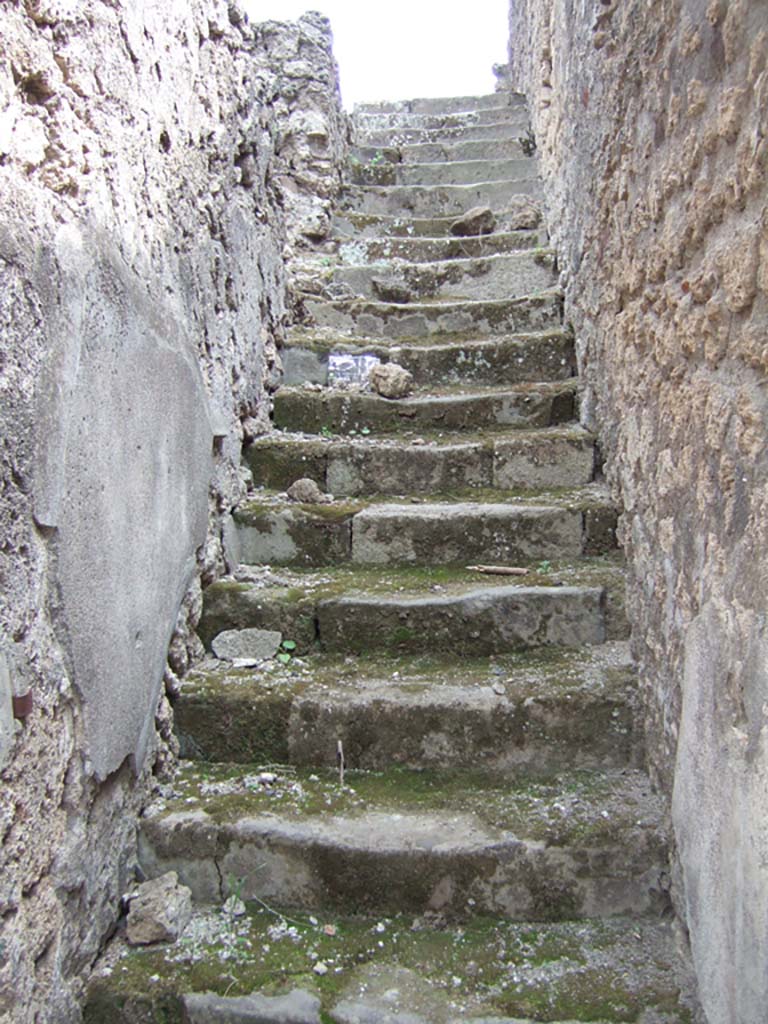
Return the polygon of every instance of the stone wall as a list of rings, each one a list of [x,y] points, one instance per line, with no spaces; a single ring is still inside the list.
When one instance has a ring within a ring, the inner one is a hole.
[[[768,565],[768,390],[768,8],[763,0],[542,0],[510,0],[510,57],[513,85],[527,93],[548,190],[549,223],[561,264],[567,315],[575,327],[585,385],[584,419],[600,433],[608,480],[623,510],[621,534],[630,569],[630,612],[645,698],[650,762],[656,781],[669,796],[676,843],[674,899],[688,932],[704,1010],[710,1023],[753,1024],[764,1019],[768,995],[768,755],[766,748]]]
[[[290,314],[284,256],[324,237],[346,141],[327,21],[310,15],[293,25],[250,25],[236,4],[216,0],[7,0],[0,8],[0,642],[0,1018],[15,1022],[76,1020],[81,980],[114,922],[134,865],[135,820],[148,791],[169,755],[169,708],[164,694],[194,655],[200,588],[237,555],[229,549],[227,513],[243,491],[239,459],[242,440],[266,428],[281,331]],[[11,689],[18,699],[31,693],[33,710],[14,725],[9,716]]]

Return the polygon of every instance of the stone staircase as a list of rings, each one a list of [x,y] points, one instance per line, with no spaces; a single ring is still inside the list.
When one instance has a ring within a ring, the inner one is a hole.
[[[91,987],[86,1020],[159,1021],[186,1020],[332,1021],[338,1024],[512,1024],[519,1021],[682,1022],[692,1019],[681,995],[667,910],[667,841],[662,812],[644,773],[624,612],[622,562],[615,545],[615,513],[598,479],[594,439],[578,425],[573,340],[563,328],[556,272],[536,201],[540,188],[521,98],[494,96],[365,106],[356,113],[357,145],[336,226],[337,249],[303,268],[305,323],[294,329],[283,352],[285,383],[275,396],[274,431],[244,451],[256,490],[235,515],[243,560],[239,572],[208,587],[199,633],[207,648],[225,631],[270,630],[277,656],[253,668],[248,662],[249,633],[240,632],[241,660],[210,660],[188,676],[174,712],[186,761],[141,822],[140,853],[148,877],[175,870],[199,907],[182,938],[169,947],[130,950],[118,935]],[[374,358],[408,369],[415,389],[408,397],[386,398],[351,382]],[[479,205],[492,207],[496,226],[488,234],[458,237],[450,232],[457,219]],[[296,503],[284,493],[299,479],[309,479],[333,501]],[[476,565],[525,573],[483,573]]]

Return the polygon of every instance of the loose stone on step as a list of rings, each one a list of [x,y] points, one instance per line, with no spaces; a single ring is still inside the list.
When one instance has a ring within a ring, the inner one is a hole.
[[[409,286],[402,281],[394,280],[389,280],[375,277],[371,279],[371,287],[376,297],[382,301],[400,304],[409,303],[413,298],[413,293]]]
[[[319,487],[316,482],[309,478],[302,478],[294,482],[286,491],[289,500],[299,503],[306,504],[328,504],[332,502],[332,496],[324,493]]]
[[[191,917],[192,911],[190,888],[178,884],[178,877],[175,871],[171,871],[139,886],[137,894],[131,901],[127,922],[127,941],[132,945],[143,945],[164,941],[175,941],[183,932]]]
[[[412,374],[403,367],[395,363],[388,363],[374,367],[370,373],[370,384],[372,389],[382,397],[393,399],[406,397],[412,391]]]
[[[251,628],[228,630],[221,632],[213,639],[211,646],[216,657],[223,660],[236,660],[240,662],[246,661],[255,664],[262,662],[274,657],[278,650],[282,641],[282,634],[278,631]]]
[[[473,236],[493,233],[496,225],[495,217],[490,207],[484,206],[472,208],[455,221],[450,228],[451,234],[455,236]]]

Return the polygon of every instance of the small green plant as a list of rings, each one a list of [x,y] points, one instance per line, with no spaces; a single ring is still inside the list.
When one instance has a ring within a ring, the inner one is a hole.
[[[277,660],[284,665],[288,665],[292,659],[297,646],[295,641],[291,640],[284,640],[281,645],[281,649],[277,655]]]
[[[320,429],[320,435],[325,438],[330,438],[334,436],[333,432],[329,426],[323,425]]]
[[[537,570],[539,573],[546,574],[550,572],[552,567],[552,563],[548,560],[544,560],[539,562],[537,566]]]

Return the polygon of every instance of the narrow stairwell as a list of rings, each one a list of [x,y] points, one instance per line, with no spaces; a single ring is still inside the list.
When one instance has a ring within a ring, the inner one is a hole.
[[[285,381],[275,397],[274,431],[244,451],[256,490],[236,514],[243,563],[237,573],[208,587],[199,633],[207,648],[225,631],[275,631],[278,656],[257,667],[212,658],[187,678],[175,710],[184,760],[177,779],[142,821],[141,866],[150,877],[175,869],[200,908],[185,936],[168,949],[128,950],[118,940],[91,990],[87,1020],[168,1020],[186,1012],[188,1020],[333,1021],[337,1024],[499,1024],[532,1021],[674,1024],[692,1019],[679,992],[666,889],[668,850],[663,815],[645,774],[624,613],[622,562],[615,544],[615,511],[597,477],[595,440],[579,424],[574,341],[563,327],[556,271],[537,203],[540,187],[522,99],[496,96],[371,105],[356,111],[357,146],[336,224],[337,252],[303,268],[305,323],[293,329],[283,354]],[[399,364],[412,375],[412,394],[387,399],[356,382],[374,362]],[[334,500],[291,502],[285,492],[299,479],[309,479]],[[483,206],[485,234],[455,235],[457,219]],[[269,997],[251,1018],[235,999],[256,990]]]

